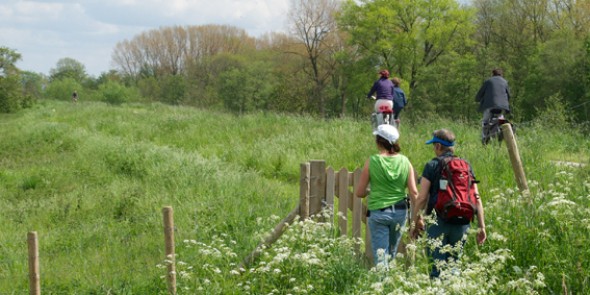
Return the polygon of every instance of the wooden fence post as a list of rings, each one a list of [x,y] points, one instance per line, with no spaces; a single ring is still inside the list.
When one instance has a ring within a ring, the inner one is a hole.
[[[164,233],[165,235],[165,251],[167,263],[167,280],[168,290],[170,294],[175,295],[176,293],[176,282],[175,259],[174,229],[173,210],[171,206],[167,206],[163,208]]]
[[[329,221],[330,224],[334,224],[334,216],[335,212],[334,207],[334,203],[336,183],[336,178],[334,169],[332,167],[328,167],[326,170],[326,205],[330,212],[330,216]]]
[[[292,223],[298,215],[301,210],[300,206],[297,206],[294,210],[289,213],[278,225],[276,225],[272,232],[261,242],[258,245],[252,253],[246,257],[242,263],[242,267],[246,268],[262,253],[263,247],[269,246],[280,238],[280,237],[284,232],[288,224]]]
[[[40,283],[39,260],[38,243],[37,232],[32,231],[27,234],[28,251],[29,273],[29,285],[30,295],[40,295]]]
[[[338,215],[338,223],[340,231],[340,236],[346,236],[347,234],[348,221],[347,218],[348,215],[349,191],[348,187],[349,185],[348,171],[343,167],[338,173],[338,190],[339,203],[337,217]]]
[[[353,190],[351,196],[350,196],[353,200],[352,216],[353,220],[352,227],[352,234],[355,239],[360,239],[361,235],[362,217],[362,199],[355,197],[356,186],[357,187],[360,180],[360,176],[362,171],[361,169],[356,169],[353,174]],[[355,243],[355,249],[359,254],[360,250],[360,245]]]
[[[300,210],[299,215],[302,220],[309,218],[310,208],[309,202],[310,202],[310,163],[302,163],[300,166]]]
[[[326,188],[326,184],[325,161],[321,160],[314,160],[310,162],[310,178],[311,182],[310,187],[310,191],[309,214],[314,215],[320,213],[324,204],[321,203],[325,202]]]
[[[528,194],[529,189],[524,171],[520,157],[516,141],[510,123],[505,123],[501,127],[503,134],[510,157],[514,173],[516,178],[517,184],[521,193]]]

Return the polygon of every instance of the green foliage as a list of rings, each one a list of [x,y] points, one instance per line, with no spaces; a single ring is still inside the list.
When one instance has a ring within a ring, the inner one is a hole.
[[[412,92],[417,85],[428,80],[421,80],[420,73],[437,62],[439,58],[464,46],[469,35],[473,31],[472,14],[471,10],[461,8],[456,1],[448,0],[427,1],[423,0],[413,0],[395,1],[381,0],[379,1],[363,1],[359,3],[352,1],[346,2],[340,22],[343,29],[351,34],[351,42],[361,48],[366,56],[374,59],[377,67],[389,69],[393,74],[409,81]]]
[[[549,98],[545,100],[545,108],[537,109],[537,116],[535,119],[535,123],[540,126],[545,128],[549,128],[555,131],[561,130],[564,128],[569,128],[571,125],[571,120],[572,114],[568,112],[568,104],[564,100],[562,96],[558,93],[549,97]]]
[[[11,75],[7,77],[0,77],[0,113],[10,113],[15,112],[20,109],[21,105],[20,104],[21,96],[20,98],[19,79],[18,75]]]
[[[47,87],[44,93],[45,98],[64,101],[71,101],[73,92],[76,91],[78,92],[79,101],[84,101],[87,97],[81,89],[83,89],[82,85],[74,79],[70,78],[66,78],[58,80],[52,81]]]
[[[137,83],[138,86],[137,86],[142,97],[144,97],[152,101],[158,101],[160,92],[160,86],[158,83],[157,79],[154,77],[148,77],[140,79]]]
[[[257,63],[251,63],[243,67],[237,68],[224,72],[220,75],[218,84],[219,90],[219,94],[222,98],[224,105],[228,110],[239,113],[249,112],[262,109],[268,109],[270,99],[273,89],[273,77],[267,64],[261,62]]]
[[[185,80],[183,76],[175,75],[167,75],[160,80],[160,101],[173,105],[177,105],[182,103],[185,95],[186,87]]]
[[[76,60],[72,58],[63,58],[57,61],[56,67],[50,70],[50,80],[54,81],[66,79],[72,79],[78,83],[83,83],[87,76],[85,68],[83,64]]]
[[[33,76],[26,72],[21,77],[21,73],[15,65],[17,61],[21,59],[21,55],[17,52],[6,47],[0,47],[0,113],[10,113],[15,112],[23,108],[27,108],[31,107],[38,96],[38,92],[34,92],[40,90],[40,84],[38,80],[35,86],[34,78],[28,79]]]
[[[120,104],[138,100],[139,93],[136,89],[131,87],[127,87],[117,82],[112,81],[108,81],[105,83],[100,85],[98,92],[101,97],[101,100],[107,103],[115,105],[119,105]]]

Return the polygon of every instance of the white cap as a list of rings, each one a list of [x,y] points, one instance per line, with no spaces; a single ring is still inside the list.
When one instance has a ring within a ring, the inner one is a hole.
[[[373,131],[373,135],[377,135],[387,140],[392,144],[396,143],[399,138],[399,133],[397,129],[393,126],[388,124],[383,124],[378,126],[376,130]]]

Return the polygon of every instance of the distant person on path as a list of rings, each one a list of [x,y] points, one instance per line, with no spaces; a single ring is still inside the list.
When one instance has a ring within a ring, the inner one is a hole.
[[[505,112],[506,113],[510,112],[509,99],[510,101],[510,92],[508,82],[503,77],[503,72],[501,68],[497,68],[492,70],[492,77],[491,77],[485,81],[479,90],[475,98],[476,102],[479,102],[479,111],[483,112],[482,125],[482,140],[484,139],[485,127],[491,118],[493,113]]]
[[[75,104],[78,100],[78,96],[77,91],[74,91],[72,95],[72,100]]]
[[[395,257],[396,253],[406,222],[408,211],[408,204],[407,195],[410,194],[410,200],[414,200],[418,194],[415,179],[414,170],[408,158],[400,153],[399,132],[393,125],[381,124],[374,132],[378,153],[371,156],[365,162],[355,194],[357,197],[364,198],[367,194],[367,189],[370,184],[370,190],[367,205],[368,203],[367,221],[370,231],[373,255],[375,264],[383,263],[387,266],[388,257]]]
[[[389,79],[390,73],[386,70],[379,71],[380,77],[373,85],[367,96],[368,99],[370,99],[374,96],[377,101],[375,105],[377,107],[379,105],[383,105],[390,110],[394,109],[393,108],[393,100],[395,96],[394,86],[393,82]],[[375,109],[375,112],[383,112],[384,109],[379,109]]]
[[[436,239],[441,239],[441,242],[432,250],[429,246],[427,251],[433,262],[430,278],[435,278],[440,275],[440,271],[436,265],[436,261],[447,261],[451,258],[457,259],[460,253],[449,253],[442,250],[445,246],[449,245],[453,247],[460,243],[461,249],[465,242],[464,236],[471,224],[457,224],[446,221],[440,217],[434,207],[437,200],[441,183],[447,187],[445,180],[441,181],[442,169],[440,160],[445,158],[454,156],[454,148],[455,136],[451,131],[444,129],[434,131],[432,139],[426,142],[426,144],[432,144],[436,157],[426,164],[420,180],[420,190],[416,202],[412,209],[412,224],[411,234],[412,238],[417,238],[424,229],[424,222],[421,210],[426,209],[424,214],[429,215],[433,214],[436,219],[435,223],[429,225],[426,230],[427,238],[431,240]],[[478,227],[477,240],[479,244],[483,244],[486,239],[486,234],[484,218],[484,211],[477,187],[477,184],[473,183],[473,193],[477,201],[476,207]],[[473,176],[471,167],[468,168]]]
[[[394,106],[393,108],[395,113],[394,116],[394,120],[395,118],[397,124],[399,125],[399,115],[403,108],[406,106],[407,102],[406,97],[404,92],[400,87],[401,82],[400,78],[396,77],[395,77],[391,79],[394,85],[394,90],[395,94],[393,102],[394,102]]]

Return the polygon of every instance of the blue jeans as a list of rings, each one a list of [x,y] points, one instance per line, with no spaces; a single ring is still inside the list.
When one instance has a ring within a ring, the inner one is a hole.
[[[393,258],[396,254],[399,243],[401,239],[403,227],[405,227],[407,213],[407,209],[397,209],[393,207],[385,209],[371,210],[368,219],[373,255],[375,265],[384,261],[383,257],[379,257],[377,254],[378,249],[384,249],[385,253],[389,255]]]
[[[436,266],[436,261],[447,261],[451,258],[458,259],[460,253],[441,253],[440,249],[446,245],[454,246],[458,243],[461,243],[461,249],[466,241],[463,238],[470,226],[469,224],[463,225],[450,224],[437,217],[437,224],[430,225],[426,231],[428,239],[438,239],[442,237],[442,245],[433,249],[427,246],[427,250],[432,262],[434,262],[430,275],[431,278],[435,278],[440,275],[440,271]]]

